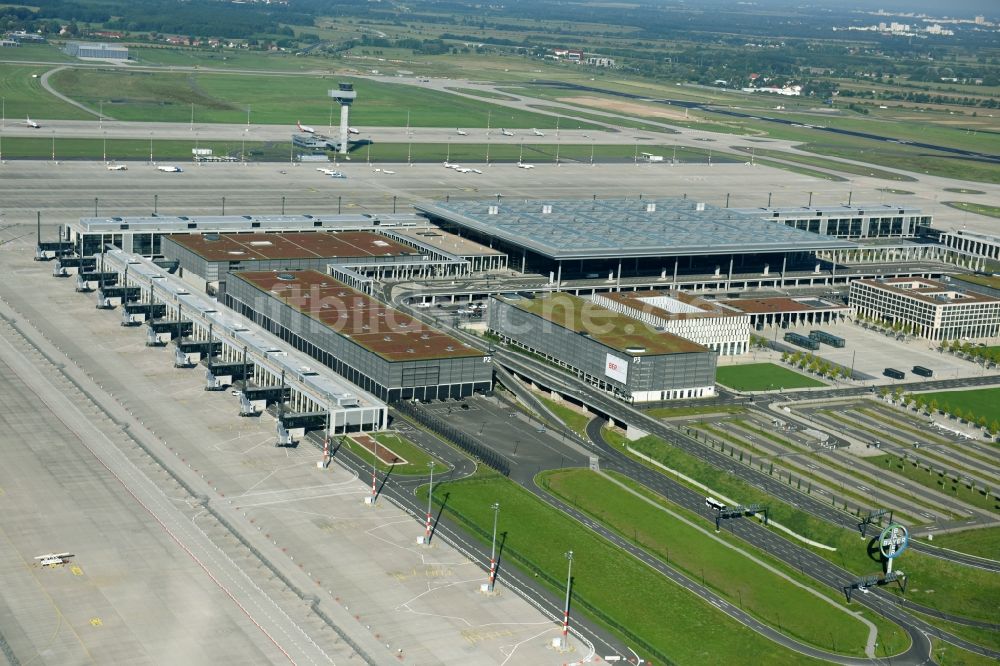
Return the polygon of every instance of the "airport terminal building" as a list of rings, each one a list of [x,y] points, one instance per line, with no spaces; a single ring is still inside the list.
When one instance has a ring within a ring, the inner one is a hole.
[[[636,403],[707,397],[715,395],[716,354],[707,347],[666,332],[658,331],[640,321],[562,291],[532,298],[508,295],[491,299],[489,309],[489,331],[506,344],[515,346],[542,357],[571,371],[585,381],[625,401]]]
[[[313,270],[230,273],[223,299],[225,304],[380,399],[388,402],[413,399],[424,401],[462,398],[492,389],[493,365],[490,357],[449,335],[434,329],[323,273]]]
[[[659,276],[670,285],[687,276],[706,276],[722,289],[734,284],[761,282],[780,284],[788,271],[818,271],[816,252],[856,248],[850,241],[772,222],[762,215],[750,215],[683,198],[564,200],[515,200],[499,197],[495,200],[453,200],[431,204],[418,204],[414,207],[441,228],[506,253],[513,269],[550,275],[552,281],[559,285],[565,279],[606,277],[617,284],[624,277]]]
[[[409,262],[423,255],[417,249],[400,244],[380,234],[369,231],[347,231],[336,233],[299,232],[180,235],[164,237],[161,244],[163,256],[169,260],[177,260],[181,276],[201,289],[214,288],[224,285],[230,273],[244,271],[263,271],[283,269],[312,269],[324,272],[329,264],[366,266],[391,265],[398,261]]]
[[[856,280],[851,284],[850,304],[859,315],[912,325],[915,335],[934,341],[994,337],[1000,334],[1000,299],[970,291],[966,291],[945,283],[923,278],[894,278],[877,280]]]

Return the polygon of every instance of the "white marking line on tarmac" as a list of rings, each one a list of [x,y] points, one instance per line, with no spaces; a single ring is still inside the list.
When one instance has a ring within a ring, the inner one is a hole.
[[[260,484],[264,479],[262,480],[250,488],[239,496],[240,498],[249,497],[255,497],[263,495],[270,495],[308,490],[312,490],[328,488],[334,488],[349,485],[353,486],[354,479],[350,479],[343,482],[338,482],[330,484],[323,484],[265,491],[259,491],[252,493],[248,491]],[[265,479],[277,472],[281,469],[269,473]],[[284,470],[289,468],[280,468]]]
[[[499,651],[507,657],[501,662],[500,666],[506,666],[506,665],[514,655],[518,647],[530,641],[533,641],[546,634],[559,629],[556,627],[550,627],[545,630],[516,643],[511,647],[508,653],[505,646],[500,646]],[[548,625],[552,623],[544,623]]]
[[[304,501],[349,495],[357,491],[349,490],[338,493],[330,493],[319,495],[313,495],[302,497],[289,498],[251,504],[240,504],[244,508],[251,508],[268,507],[273,505],[285,503],[289,502]]]

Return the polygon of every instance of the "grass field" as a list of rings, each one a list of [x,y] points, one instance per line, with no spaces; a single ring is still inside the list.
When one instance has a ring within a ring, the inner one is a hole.
[[[932,649],[932,654],[935,661],[939,666],[995,666],[996,662],[992,659],[963,649],[949,644],[939,639],[931,637]]]
[[[351,125],[362,126],[429,127],[477,127],[550,128],[555,126],[556,117],[501,106],[491,103],[409,85],[377,82],[340,76],[282,76],[261,74],[127,72],[99,69],[66,69],[52,76],[49,82],[62,93],[95,109],[103,99],[105,114],[120,120],[189,122],[193,104],[195,122],[232,123],[246,122],[249,106],[251,123],[293,125],[297,120],[320,128],[338,119],[339,112],[326,94],[340,82],[354,82],[358,97],[351,114]],[[590,130],[596,126],[583,123]]]
[[[396,433],[386,432],[373,435],[380,444],[386,446],[396,454],[406,460],[407,464],[399,464],[392,467],[392,475],[429,475],[428,463],[434,463],[434,470],[436,474],[445,471],[449,467]],[[343,445],[369,465],[374,461],[374,455],[365,448],[357,445],[345,437]],[[390,469],[388,465],[379,460],[376,465],[380,472],[384,472]]]
[[[966,194],[981,195],[986,193],[980,190],[965,188],[945,187],[947,188],[943,188],[944,191],[953,193]]]
[[[353,151],[353,159],[377,162],[441,162],[446,161],[480,163],[491,162],[515,162],[521,159],[526,163],[541,164],[561,162],[590,163],[592,156],[595,163],[601,162],[636,163],[635,147],[630,145],[602,144],[544,144],[520,143],[516,137],[504,137],[503,143],[467,143],[463,142],[439,143],[375,143],[356,147]],[[678,162],[706,164],[708,160],[708,152],[696,149],[677,148]],[[739,160],[738,156],[712,154],[712,163],[731,163]],[[666,146],[645,146],[646,150],[670,155],[673,148]],[[638,168],[661,168],[667,165],[647,165],[638,161]]]
[[[538,397],[544,403],[573,431],[584,436],[586,435],[586,429],[587,425],[593,417],[589,415],[578,412],[570,408],[565,405],[546,398]]]
[[[937,534],[931,544],[938,546],[977,556],[993,559],[1000,559],[1000,527],[990,527],[959,532]]]
[[[916,179],[912,177],[871,167],[841,162],[820,157],[786,152],[778,150],[764,149],[754,149],[754,155],[759,156],[774,158],[855,175],[868,176],[883,179],[898,181],[915,181]],[[747,152],[751,152],[744,148],[735,148]]]
[[[23,124],[27,116],[49,119],[94,119],[90,114],[51,95],[41,86],[41,76],[52,67],[41,65],[22,65],[4,64],[0,69],[0,95],[3,99],[3,109],[6,125]],[[9,51],[18,51],[22,49],[6,49],[4,55]]]
[[[445,87],[445,90],[462,93],[473,96],[487,99],[491,99],[505,101],[516,101],[519,99],[513,96],[487,90],[459,87]]]
[[[928,393],[921,393],[928,401],[935,400],[942,409],[946,406],[962,409],[964,413],[970,411],[977,417],[984,416],[989,424],[994,420],[1000,420],[1000,388],[986,388],[960,391],[948,391]]]
[[[949,207],[976,214],[996,218],[1000,218],[1000,206],[996,206],[971,202],[951,201],[942,201],[943,204]]]
[[[833,551],[821,549],[810,549],[817,554],[858,575],[870,574],[878,570],[880,564],[869,557],[864,543],[857,532],[840,528],[781,501],[729,473],[702,461],[651,435],[627,444],[634,449],[702,483],[718,493],[743,504],[760,503],[769,505],[771,519],[806,537],[837,549]],[[911,579],[905,596],[923,605],[959,615],[995,621],[996,599],[1000,593],[1000,580],[989,572],[957,565],[910,550],[899,563]],[[605,438],[620,449],[626,442],[624,436],[606,428]],[[886,592],[899,594],[897,588],[887,587]],[[869,531],[869,540],[876,536]]]
[[[543,487],[606,525],[621,536],[635,543],[693,579],[698,580],[761,620],[804,642],[845,654],[862,655],[868,630],[847,612],[840,602],[831,605],[807,591],[792,584],[781,576],[742,553],[724,546],[710,536],[687,525],[659,508],[647,502],[592,471],[579,469],[544,473],[542,479]],[[735,579],[732,574],[735,570],[741,573]]]
[[[500,502],[499,529],[502,534],[499,585],[503,587],[503,568],[513,562],[528,572],[535,572],[557,595],[562,591],[566,574],[565,552],[573,549],[573,607],[594,617],[592,609],[598,608],[603,616],[595,618],[607,626],[617,624],[646,641],[659,654],[644,654],[655,662],[663,663],[660,654],[680,664],[729,664],[736,663],[807,664],[818,663],[788,651],[734,621],[720,611],[667,580],[634,558],[624,556],[617,548],[572,519],[545,504],[504,477],[490,473],[468,479],[436,485],[434,493],[436,504],[446,503],[445,512],[474,531],[482,542],[488,543],[494,514],[490,507],[495,502]],[[703,640],[707,632],[711,632],[712,641]]]
[[[106,151],[108,161],[125,160],[132,161],[137,160],[148,161],[150,156],[150,144],[149,140],[123,139],[109,139],[106,143],[101,139],[77,139],[57,138],[54,142],[55,160],[103,160]],[[269,161],[288,162],[291,146],[290,142],[249,142],[217,141],[197,141],[198,148],[211,148],[217,156],[231,156],[239,158],[245,148],[247,161]],[[38,136],[29,138],[19,137],[2,139],[3,159],[52,159],[53,142],[51,137]],[[154,140],[152,148],[154,161],[191,161],[196,142],[188,140]]]
[[[819,179],[837,182],[845,182],[849,179],[825,171],[821,171],[796,164],[792,164],[764,158],[759,158],[755,160],[756,164],[800,174]]]
[[[533,104],[529,107],[536,109],[564,115],[564,120],[560,127],[566,129],[572,129],[576,127],[570,122],[577,118],[585,119],[639,130],[666,133],[679,133],[671,128],[644,123],[627,116],[607,116],[575,110],[541,104]]]
[[[926,487],[942,492],[970,505],[1000,513],[1000,498],[994,495],[995,488],[984,489],[977,484],[966,483],[964,474],[957,472],[958,480],[948,472],[939,472],[935,469],[945,470],[954,469],[946,465],[924,460],[919,464],[911,459],[906,460],[893,454],[888,454],[875,458],[870,458],[870,462]],[[930,471],[922,465],[927,464]]]
[[[818,381],[807,376],[772,363],[755,363],[744,365],[720,366],[717,370],[717,382],[736,390],[745,391],[759,391],[779,389],[788,389],[826,386],[823,382]]]

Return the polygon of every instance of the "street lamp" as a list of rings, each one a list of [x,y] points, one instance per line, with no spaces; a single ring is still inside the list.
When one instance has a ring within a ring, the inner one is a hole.
[[[225,207],[226,197],[222,195],[221,200],[221,215],[225,217]]]
[[[430,481],[428,493],[428,504],[426,516],[426,525],[425,530],[424,545],[430,545],[432,522],[432,507],[433,485],[433,474],[435,463],[432,461],[427,463],[430,473]]]
[[[500,504],[497,502],[490,506],[494,512],[493,530],[489,577],[488,582],[488,592],[492,593],[494,588],[496,569],[496,561],[495,557],[496,549],[496,538],[498,518],[500,508]]]
[[[566,590],[564,610],[564,617],[561,644],[560,647],[564,650],[568,649],[569,612],[572,577],[571,575],[573,556],[572,549],[565,554],[568,561],[568,568]]]
[[[378,439],[372,438],[374,442],[373,468],[372,475],[372,482],[371,503],[374,504],[377,493],[376,482],[378,451]]]

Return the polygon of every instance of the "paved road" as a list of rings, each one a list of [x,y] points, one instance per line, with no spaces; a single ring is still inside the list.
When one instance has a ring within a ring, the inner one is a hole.
[[[114,477],[124,489],[168,535],[207,575],[206,583],[218,586],[273,645],[275,653],[271,658],[283,658],[294,664],[328,664],[333,659],[263,590],[213,542],[195,523],[188,519],[172,500],[141,470],[132,463],[80,410],[78,406],[5,339],[0,339],[0,357],[63,423]]]
[[[875,589],[868,594],[858,594],[851,597],[854,601],[895,622],[907,631],[913,643],[906,653],[892,658],[900,663],[928,663],[930,659],[930,645],[927,636],[933,635],[952,644],[991,658],[1000,658],[1000,653],[980,646],[943,631],[905,612],[905,607],[954,621],[954,616],[943,614],[892,596]],[[831,563],[820,556],[794,544],[751,519],[732,519],[723,522],[725,528],[749,543],[783,561],[793,569],[839,592],[857,580],[857,576]],[[605,441],[601,432],[603,421],[595,418],[588,426],[588,436],[603,451],[602,465],[605,469],[615,471],[634,479],[677,504],[714,522],[714,516],[705,506],[703,496],[664,475],[649,469],[625,457]],[[1000,626],[983,623],[985,629],[1000,630]]]
[[[496,350],[496,361],[545,385],[562,391],[622,423],[628,423],[656,436],[720,469],[730,472],[778,499],[834,524],[850,530],[856,529],[857,523],[856,517],[795,489],[760,471],[738,462],[726,455],[696,441],[658,420],[653,418],[630,406],[582,384],[555,377],[553,370],[515,352]],[[984,559],[913,542],[911,546],[915,550],[957,563],[1000,573],[1000,562]],[[944,380],[937,382],[926,382],[919,385],[933,388],[941,385],[958,386],[1000,381],[996,376],[962,380]],[[811,399],[821,394],[830,397],[865,394],[870,389],[858,388],[810,392],[805,397]]]
[[[497,585],[515,592],[557,623],[561,620],[563,600],[541,584],[528,572],[498,565]],[[453,468],[441,476],[435,474],[435,483],[459,479],[475,471],[475,463],[435,437],[408,422],[393,411],[394,422],[407,437]],[[379,501],[390,501],[412,515],[419,525],[425,521],[427,506],[425,500],[417,500],[416,489],[430,481],[426,476],[379,476]],[[442,539],[473,561],[480,562],[483,569],[483,582],[486,582],[490,554],[488,545],[472,537],[443,511],[434,516],[432,539]],[[575,618],[572,629],[575,635],[586,642],[599,655],[629,655],[627,647],[603,628],[583,618]],[[336,451],[333,460],[348,470],[356,473],[362,478],[370,477],[371,466],[345,449]],[[319,439],[310,434],[309,442],[321,451],[322,445]]]

